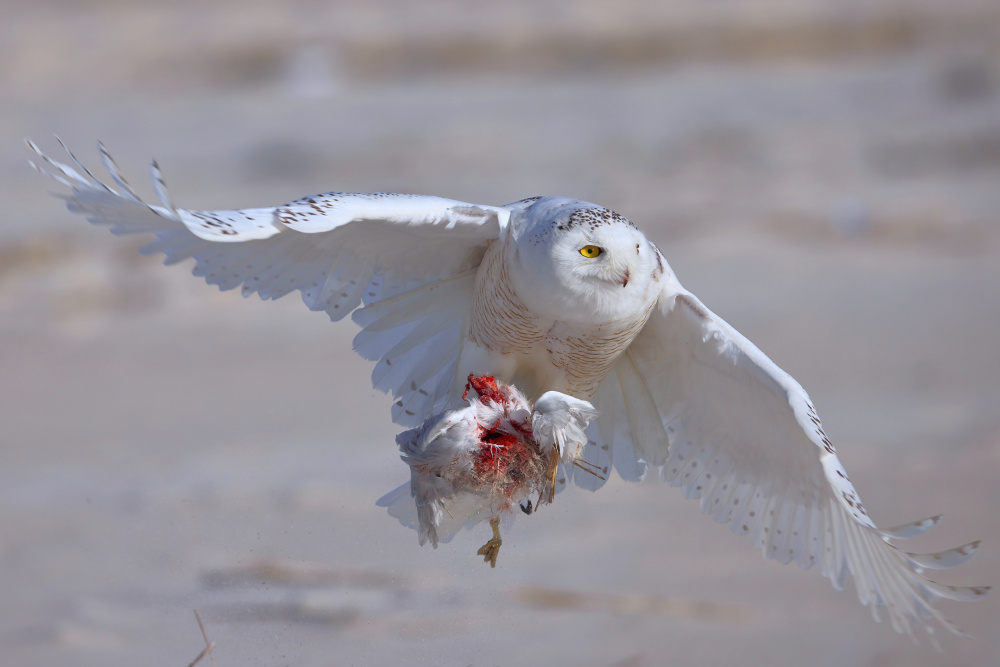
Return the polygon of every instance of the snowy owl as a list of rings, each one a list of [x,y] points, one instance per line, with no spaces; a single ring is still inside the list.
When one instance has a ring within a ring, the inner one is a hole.
[[[118,234],[149,233],[156,237],[142,252],[165,254],[167,264],[195,258],[194,274],[218,286],[271,300],[299,290],[306,305],[339,321],[350,313],[361,329],[354,341],[355,350],[374,363],[373,386],[393,395],[392,419],[403,426],[419,426],[434,415],[460,408],[468,375],[491,375],[522,390],[529,400],[553,390],[592,403],[600,415],[589,424],[580,457],[599,476],[564,467],[557,481],[597,489],[613,467],[624,480],[641,480],[650,468],[689,498],[700,499],[702,511],[756,543],[766,558],[816,568],[839,589],[847,572],[852,573],[860,602],[877,618],[884,608],[897,632],[933,631],[932,619],[961,634],[932,604],[940,599],[973,600],[985,595],[989,588],[944,586],[927,579],[925,569],[958,566],[977,550],[979,541],[936,554],[912,554],[898,549],[891,541],[921,534],[939,522],[938,516],[891,529],[877,529],[851,484],[805,390],[762,352],[681,286],[660,251],[627,219],[601,206],[562,197],[534,197],[503,206],[476,205],[433,196],[337,193],[310,196],[274,208],[198,211],[174,207],[155,161],[150,168],[159,206],[147,205],[130,189],[102,145],[99,152],[117,190],[102,184],[70,154],[68,166],[45,157],[29,142],[41,158],[40,169],[68,188],[67,207]]]
[[[535,508],[552,501],[554,475],[560,461],[576,465],[591,474],[601,476],[576,458],[586,439],[584,429],[597,414],[590,403],[559,392],[546,392],[533,406],[519,390],[490,376],[469,375],[466,390],[469,406],[429,418],[423,425],[397,435],[397,443],[411,471],[411,480],[378,501],[405,525],[418,529],[419,543],[448,541],[462,526],[489,519],[494,535],[477,553],[494,567],[501,542],[499,527],[501,518],[513,518],[516,506],[529,515]],[[538,494],[534,506],[529,495]]]

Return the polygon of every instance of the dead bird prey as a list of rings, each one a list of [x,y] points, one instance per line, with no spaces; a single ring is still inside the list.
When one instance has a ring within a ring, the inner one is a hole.
[[[491,376],[470,374],[463,397],[470,405],[431,417],[418,427],[399,434],[396,439],[404,460],[411,468],[411,480],[377,501],[404,525],[418,529],[419,544],[448,542],[463,525],[471,527],[489,518],[494,536],[478,551],[494,568],[501,543],[499,525],[502,518],[514,518],[516,506],[526,513],[553,499],[559,463],[574,465],[592,474],[601,475],[577,457],[586,441],[584,429],[597,414],[591,404],[558,392],[546,392],[533,406],[518,389]]]

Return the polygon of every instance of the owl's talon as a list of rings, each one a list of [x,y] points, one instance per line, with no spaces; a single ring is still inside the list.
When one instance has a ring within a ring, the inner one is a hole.
[[[556,489],[556,482],[558,470],[559,456],[558,446],[554,446],[550,455],[548,469],[546,475],[547,484],[539,499],[540,505],[547,490],[547,497],[544,501],[550,504],[553,502]]]
[[[493,537],[477,551],[477,555],[484,555],[484,562],[490,563],[491,568],[495,568],[498,554],[502,541],[499,530],[499,520],[495,518],[490,520],[490,524],[493,531]]]

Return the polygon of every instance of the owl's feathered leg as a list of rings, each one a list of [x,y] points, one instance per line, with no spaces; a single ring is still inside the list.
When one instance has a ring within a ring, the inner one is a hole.
[[[484,555],[484,562],[490,562],[491,568],[495,568],[498,554],[502,541],[499,530],[499,518],[491,518],[490,523],[493,533],[493,537],[477,551],[477,555]]]

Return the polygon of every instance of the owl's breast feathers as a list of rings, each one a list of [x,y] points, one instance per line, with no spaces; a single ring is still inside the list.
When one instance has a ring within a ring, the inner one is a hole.
[[[491,244],[484,257],[476,277],[469,333],[471,341],[493,354],[520,357],[513,377],[504,379],[511,382],[515,379],[540,393],[551,390],[563,392],[584,399],[591,397],[614,363],[639,333],[648,319],[655,304],[655,299],[630,318],[599,324],[583,324],[558,321],[543,313],[532,312],[514,290],[500,240]]]
[[[531,354],[545,338],[548,327],[543,319],[532,312],[516,294],[509,276],[508,265],[504,262],[503,241],[491,243],[484,256],[476,276],[470,325],[469,336],[472,341],[491,352],[503,355],[514,354]]]

